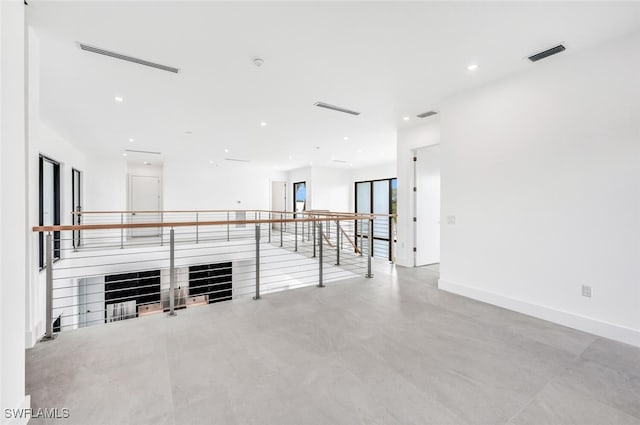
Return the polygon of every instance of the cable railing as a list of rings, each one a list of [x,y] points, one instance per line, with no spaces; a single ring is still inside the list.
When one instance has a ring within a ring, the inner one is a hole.
[[[52,339],[57,332],[161,313],[176,315],[178,310],[225,301],[244,296],[260,299],[263,294],[312,285],[323,287],[329,283],[360,276],[373,277],[371,265],[376,215],[368,214],[340,213],[325,211],[288,212],[257,210],[194,211],[123,211],[75,213],[77,225],[37,226],[32,230],[42,237],[46,286],[45,301],[45,339]]]

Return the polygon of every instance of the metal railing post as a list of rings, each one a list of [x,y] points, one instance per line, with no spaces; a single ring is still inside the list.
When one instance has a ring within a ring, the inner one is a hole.
[[[317,257],[316,256],[316,227],[317,225],[315,221],[314,221],[312,226],[313,228],[313,258]]]
[[[284,226],[283,219],[283,215],[281,212],[280,217],[280,221],[281,219],[280,226],[280,247],[283,247],[283,224]]]
[[[46,301],[45,324],[45,334],[43,340],[50,340],[56,337],[53,333],[52,314],[53,284],[53,242],[51,233],[47,233],[46,238]]]
[[[120,248],[123,249],[124,245],[124,228],[121,228],[120,231],[120,240],[121,244]],[[122,226],[124,223],[124,213],[121,213],[120,215],[121,220],[120,221]]]
[[[362,255],[364,251],[363,238],[363,226],[364,220],[362,219],[360,219],[360,245],[361,255]]]
[[[227,234],[227,241],[231,240],[230,239],[229,234],[229,217],[230,219],[229,211],[227,211],[227,224],[226,228]]]
[[[159,245],[163,246],[164,238],[164,226],[161,226],[161,244]],[[164,222],[163,212],[161,212],[161,224],[165,223]]]
[[[318,243],[319,265],[319,282],[318,287],[322,288],[323,287],[325,286],[323,282],[323,239],[322,235],[323,233],[322,226],[322,222],[318,222]]]
[[[294,251],[297,252],[298,250],[298,225],[297,220],[294,224],[295,229],[294,236],[295,243],[294,244]]]
[[[196,244],[200,243],[199,242],[199,214],[200,213],[196,212]]]
[[[340,265],[340,252],[341,248],[340,245],[340,241],[341,237],[340,236],[340,231],[339,222],[340,221],[336,220],[336,265]]]
[[[256,252],[256,290],[255,295],[252,299],[256,300],[260,299],[260,224],[256,224],[255,227]]]
[[[372,273],[372,261],[373,239],[373,220],[369,218],[368,229],[368,239],[369,239],[368,243],[369,247],[368,246],[367,265],[367,272],[366,277],[368,278],[372,278],[374,277]]]
[[[268,223],[268,242],[270,245],[271,241],[271,236],[273,223],[269,222],[271,223]],[[269,219],[271,220],[273,219],[273,215],[270,211],[269,213]]]
[[[175,288],[176,284],[175,265],[175,249],[174,230],[175,229],[171,228],[170,233],[170,268],[169,272],[170,274],[169,303],[169,310],[170,308],[169,316],[175,316]]]

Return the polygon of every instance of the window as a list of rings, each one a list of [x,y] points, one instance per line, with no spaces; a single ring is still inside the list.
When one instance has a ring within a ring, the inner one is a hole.
[[[384,179],[358,182],[355,183],[355,209],[356,213],[370,214],[368,213],[388,215],[391,214],[396,214],[397,204],[397,178]],[[385,258],[392,261],[392,245],[395,241],[395,236],[392,232],[392,218],[384,216],[374,217],[372,230],[373,236],[373,248],[372,255],[379,258]],[[356,230],[356,244],[359,239],[364,243],[364,239],[368,238],[369,231],[367,222],[363,222]]]
[[[294,203],[293,208],[294,212],[306,211],[306,199],[307,201],[306,192],[306,182],[297,182],[293,184],[294,197],[293,198]]]
[[[39,226],[60,225],[60,165],[59,163],[41,155],[39,159]],[[39,235],[39,262],[40,268],[45,268],[45,236],[43,231]],[[60,232],[53,232],[53,260],[60,259]]]

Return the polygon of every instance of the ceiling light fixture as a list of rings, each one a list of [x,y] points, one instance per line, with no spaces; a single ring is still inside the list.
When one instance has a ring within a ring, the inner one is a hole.
[[[230,152],[228,151],[230,150],[225,148],[224,151],[226,153]]]
[[[267,123],[263,121],[259,124],[263,127],[264,127],[268,124]]]
[[[150,166],[148,165],[152,165],[152,163],[147,161],[145,161],[144,164],[145,165]]]
[[[123,157],[127,157],[127,153],[123,153],[122,155]]]
[[[290,154],[288,157],[289,160],[292,160],[293,158],[292,154],[291,156]]]
[[[122,96],[115,96],[114,98],[115,102],[122,103],[124,100]]]
[[[129,142],[133,143],[135,140],[134,138],[129,138]]]
[[[253,62],[256,67],[260,67],[264,64],[264,60],[261,58],[257,57],[253,59]]]
[[[348,141],[349,139],[348,135],[347,137],[346,135],[344,138],[345,141]]]
[[[406,116],[404,117],[403,118],[404,121],[409,121],[410,119],[410,117],[408,116]]]
[[[358,153],[362,153],[364,151],[362,149],[358,149],[357,151]]]
[[[474,63],[475,64],[471,64],[467,66],[467,70],[472,71],[476,70],[477,68],[478,70],[478,65]]]

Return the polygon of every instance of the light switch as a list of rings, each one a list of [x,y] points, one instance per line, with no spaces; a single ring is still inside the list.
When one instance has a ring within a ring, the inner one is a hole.
[[[456,223],[456,216],[448,216],[447,219],[447,223],[450,225],[455,225]]]

